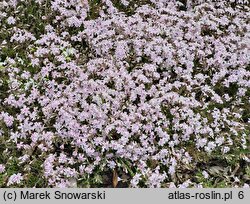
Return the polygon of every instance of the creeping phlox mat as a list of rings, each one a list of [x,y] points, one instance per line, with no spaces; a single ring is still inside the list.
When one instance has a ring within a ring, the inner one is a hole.
[[[0,5],[0,187],[181,187],[249,187],[250,183],[250,118],[250,8],[249,1],[161,0],[30,0],[1,0]]]

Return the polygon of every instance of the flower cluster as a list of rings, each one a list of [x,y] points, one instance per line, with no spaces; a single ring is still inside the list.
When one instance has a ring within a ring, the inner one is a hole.
[[[44,179],[53,187],[70,187],[72,179],[80,181],[102,172],[116,170],[121,174],[126,174],[130,187],[179,187],[202,187],[202,181],[186,177],[187,172],[195,173],[198,166],[206,162],[205,158],[220,154],[220,158],[229,161],[239,151],[239,159],[245,164],[249,164],[249,143],[250,127],[249,122],[250,108],[250,7],[243,2],[239,4],[231,1],[188,1],[184,4],[176,0],[154,0],[138,2],[135,6],[133,1],[124,0],[120,1],[102,0],[99,6],[91,1],[79,0],[49,0],[16,1],[12,0],[0,2],[0,37],[5,36],[0,45],[0,71],[1,77],[0,90],[0,136],[15,148],[20,165],[23,165],[22,174],[28,174],[32,169],[32,164],[40,160]],[[20,173],[10,176],[7,186],[24,180]],[[204,167],[199,169],[205,180],[214,174]],[[248,186],[250,179],[234,181],[234,186]],[[13,150],[6,147],[7,154],[11,154]],[[28,6],[34,9],[27,10]]]
[[[9,186],[15,184],[20,184],[20,183],[23,179],[22,175],[19,173],[18,174],[14,174],[10,176],[8,181],[7,186]]]

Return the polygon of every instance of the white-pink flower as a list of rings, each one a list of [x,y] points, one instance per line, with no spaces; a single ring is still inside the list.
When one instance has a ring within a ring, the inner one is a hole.
[[[1,164],[0,165],[0,173],[4,173],[5,171],[5,165]]]
[[[22,177],[21,173],[16,173],[18,174],[14,174],[9,177],[7,185],[8,186],[15,184],[20,184],[23,179],[23,175]]]

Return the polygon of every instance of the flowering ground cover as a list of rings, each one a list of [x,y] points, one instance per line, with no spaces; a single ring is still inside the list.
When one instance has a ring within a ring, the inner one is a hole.
[[[22,0],[0,0],[0,187],[181,187],[249,187],[250,183],[250,17],[250,8],[248,1],[162,0]]]

